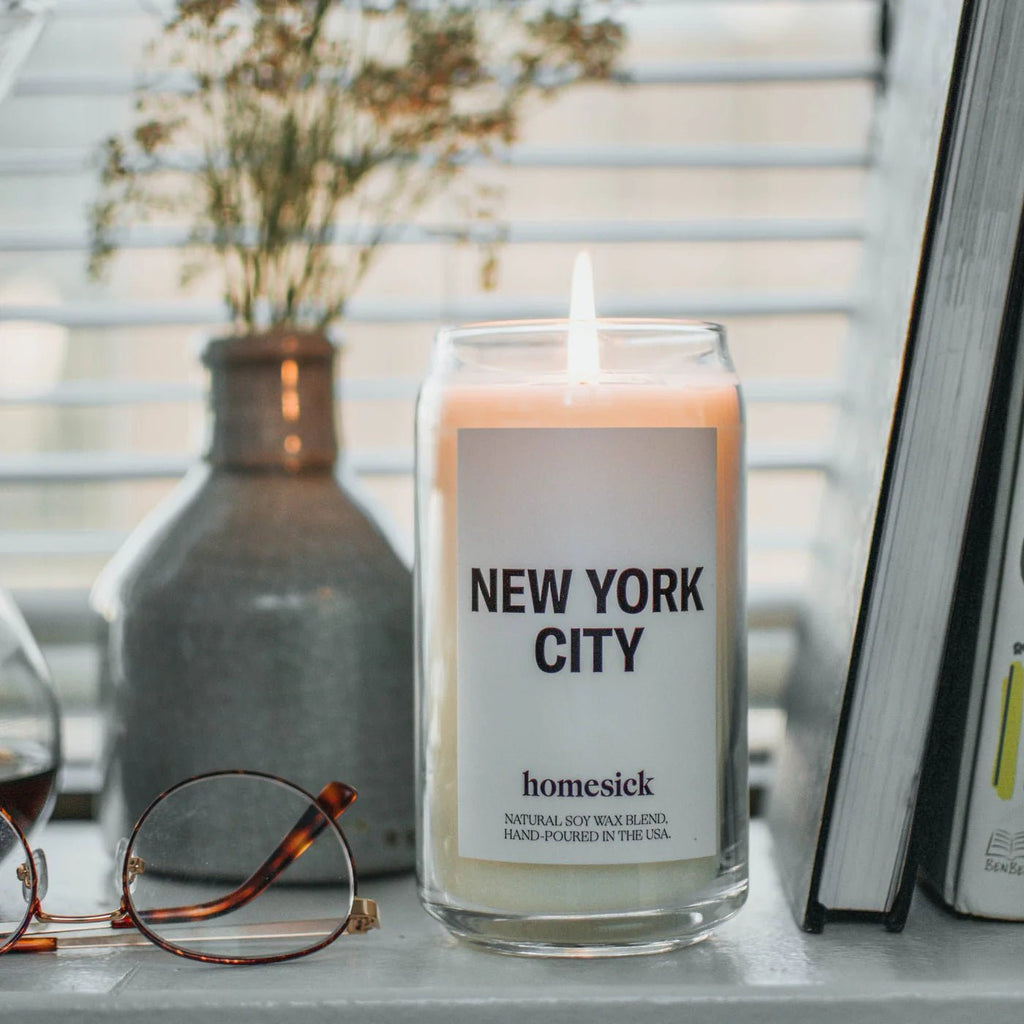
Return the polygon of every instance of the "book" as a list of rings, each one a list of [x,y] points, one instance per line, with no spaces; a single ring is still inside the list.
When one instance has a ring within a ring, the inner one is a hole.
[[[921,881],[940,901],[962,914],[1024,921],[1024,766],[1021,762],[1021,734],[1024,721],[1024,414],[1024,319],[1024,237],[1018,247],[1018,278],[1015,285],[1018,350],[1010,391],[998,477],[987,482],[982,473],[976,485],[976,509],[969,528],[970,545],[962,558],[961,581],[940,677],[939,697],[921,790],[915,839]]]
[[[898,8],[865,249],[865,272],[843,380],[849,386],[837,435],[840,440],[826,495],[808,606],[786,698],[787,726],[768,814],[778,871],[797,921],[806,930],[819,931],[829,918],[875,918],[891,929],[902,928],[912,891],[910,841],[918,790],[977,475],[1007,397],[1016,337],[1003,328],[1024,198],[1024,5],[1012,0],[905,0]]]

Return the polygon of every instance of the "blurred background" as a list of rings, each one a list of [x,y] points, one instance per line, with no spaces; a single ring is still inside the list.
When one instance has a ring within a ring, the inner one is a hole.
[[[722,321],[748,399],[750,619],[753,785],[764,787],[781,718],[773,708],[791,655],[823,484],[833,446],[845,342],[854,304],[874,111],[881,96],[885,33],[883,0],[633,0],[610,5],[629,33],[621,81],[573,90],[533,108],[521,140],[493,166],[475,166],[473,177],[503,192],[498,219],[504,242],[495,288],[482,289],[479,251],[463,240],[466,210],[453,198],[425,211],[418,229],[386,250],[352,302],[344,324],[339,413],[346,458],[385,508],[404,552],[411,553],[413,404],[439,322],[566,315],[572,259],[585,246],[594,259],[599,314],[632,316],[692,316]],[[184,292],[177,283],[186,233],[171,223],[134,230],[103,285],[87,279],[86,208],[96,194],[98,142],[127,124],[137,81],[160,82],[161,68],[147,66],[145,48],[171,7],[165,0],[0,0],[0,479],[0,579],[23,609],[52,667],[67,716],[68,790],[86,797],[95,785],[97,629],[88,607],[88,590],[110,555],[204,449],[204,379],[196,356],[206,339],[224,330],[218,280],[206,276]]]

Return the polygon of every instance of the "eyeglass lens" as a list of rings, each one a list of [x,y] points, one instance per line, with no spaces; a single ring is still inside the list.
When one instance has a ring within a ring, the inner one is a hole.
[[[8,820],[0,814],[0,949],[22,928],[31,909],[29,902],[26,898],[22,882],[18,876],[18,868],[27,862],[30,856],[20,837]]]
[[[142,929],[158,942],[192,956],[248,961],[294,955],[317,946],[336,933],[349,914],[354,893],[353,869],[348,851],[326,814],[301,791],[278,780],[247,774],[228,774],[194,779],[170,791],[145,814],[129,847],[130,902]]]

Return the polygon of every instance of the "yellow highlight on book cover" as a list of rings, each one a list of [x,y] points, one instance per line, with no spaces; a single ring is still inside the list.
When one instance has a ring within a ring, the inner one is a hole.
[[[1009,676],[1002,682],[1001,719],[992,779],[992,784],[1000,798],[1005,801],[1011,799],[1014,792],[1015,776],[1024,700],[1024,671],[1020,662],[1011,662]]]

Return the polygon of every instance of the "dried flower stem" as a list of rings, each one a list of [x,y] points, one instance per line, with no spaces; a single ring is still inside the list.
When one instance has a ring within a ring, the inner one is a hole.
[[[223,273],[226,300],[239,328],[322,327],[338,318],[397,223],[412,217],[465,169],[470,157],[516,141],[524,105],[532,96],[550,96],[573,82],[608,79],[624,42],[623,28],[612,19],[588,20],[583,0],[555,5],[534,0],[505,0],[501,3],[304,0],[181,0],[156,49],[170,67],[188,72],[196,85],[184,91],[143,90],[138,99],[138,121],[129,135],[106,140],[100,197],[92,209],[91,273],[99,274],[116,248],[117,230],[131,222],[168,214],[187,220],[196,254],[214,256]],[[170,171],[169,155],[197,148],[199,159],[182,170]],[[352,245],[339,245],[335,231],[340,223],[356,233]],[[182,279],[193,277],[198,264],[189,263]]]

